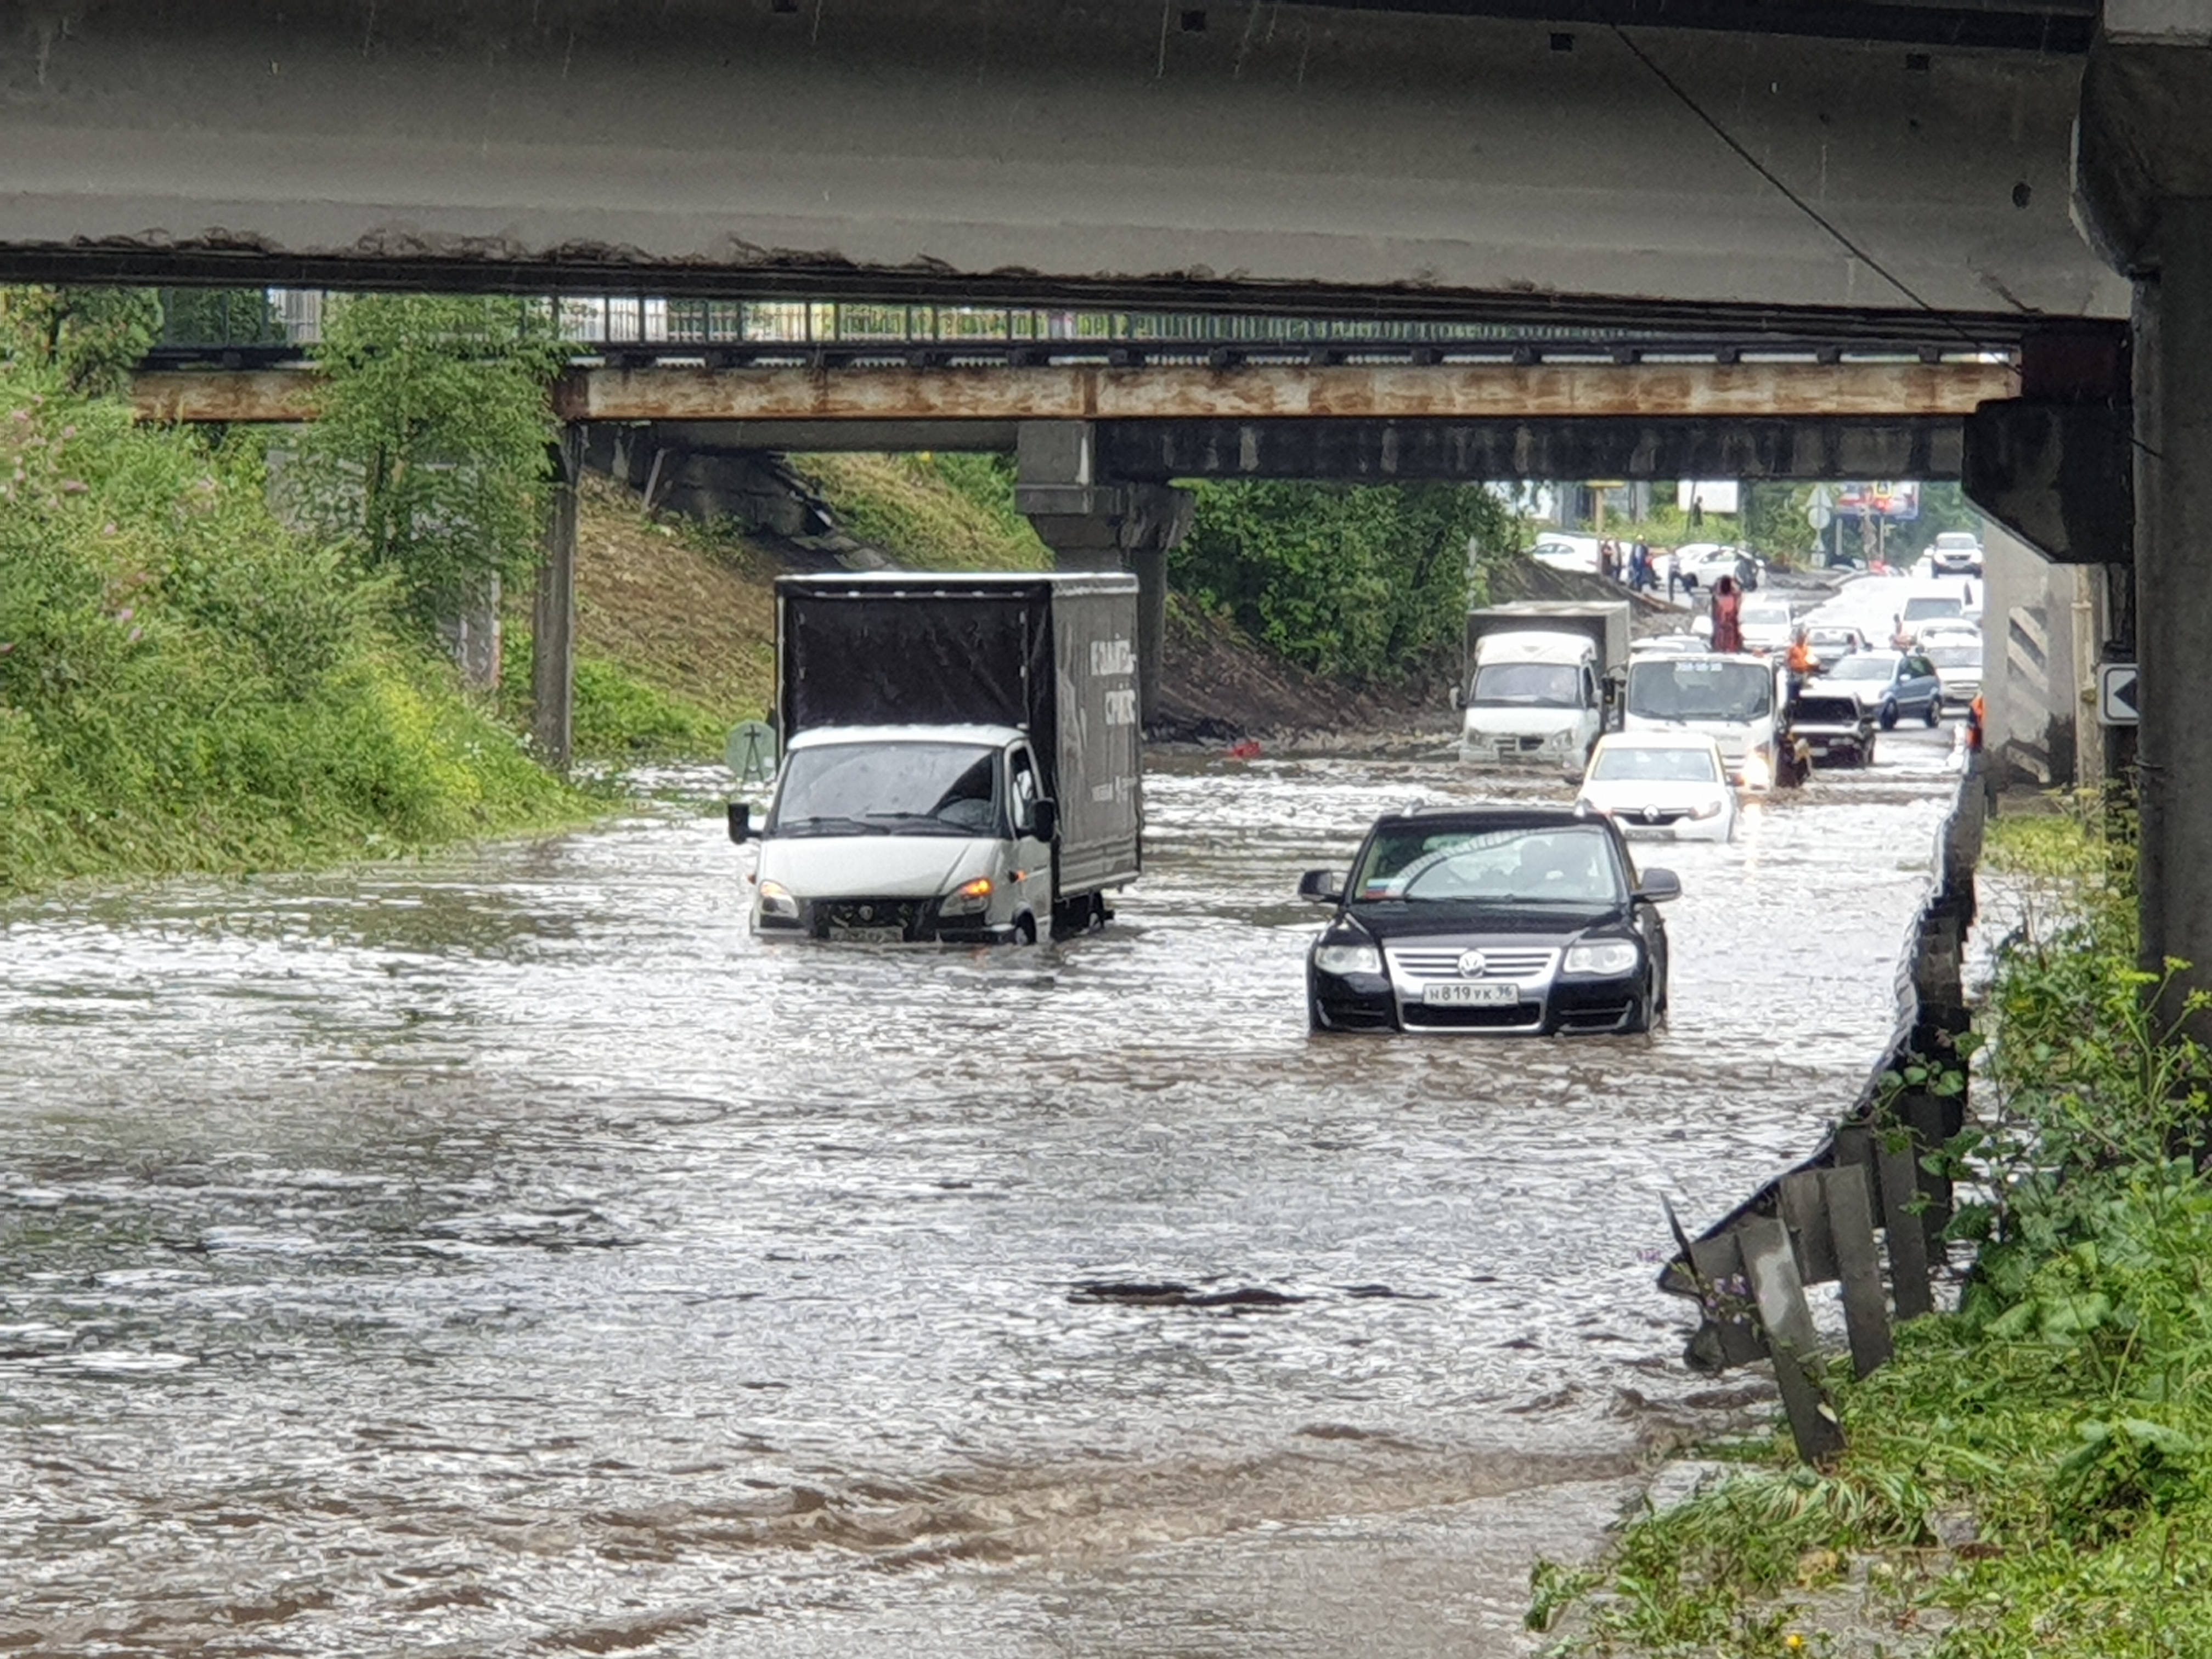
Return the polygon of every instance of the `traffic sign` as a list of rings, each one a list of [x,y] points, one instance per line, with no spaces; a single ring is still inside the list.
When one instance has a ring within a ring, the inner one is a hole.
[[[2101,663],[2096,667],[2099,692],[2099,719],[2106,726],[2133,725],[2139,723],[2139,670],[2135,663]]]
[[[1826,532],[1832,524],[1834,516],[1832,508],[1816,501],[1808,509],[1807,516],[1809,526],[1816,532]]]
[[[1809,495],[1809,508],[1832,511],[1834,505],[1834,496],[1827,483],[1815,483]]]
[[[740,787],[765,784],[774,780],[778,759],[778,747],[775,730],[763,721],[744,721],[731,731],[726,750],[726,761],[731,771],[737,775]]]

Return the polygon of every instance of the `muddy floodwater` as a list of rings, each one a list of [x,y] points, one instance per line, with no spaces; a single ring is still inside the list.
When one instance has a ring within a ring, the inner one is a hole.
[[[1886,743],[1881,769],[1748,811],[1733,846],[1643,850],[1678,873],[1672,1023],[1649,1040],[1310,1039],[1301,958],[1319,914],[1291,897],[1302,869],[1343,862],[1378,809],[1498,790],[1449,762],[1160,760],[1149,781],[1148,872],[1108,932],[1060,946],[953,951],[763,945],[746,933],[739,854],[698,808],[672,805],[595,832],[343,875],[141,886],[0,909],[0,1648],[83,1654],[1336,1655],[1516,1654],[1531,1555],[1587,1551],[1652,1444],[1743,1390],[1680,1365],[1689,1310],[1653,1290],[1666,1200],[1699,1227],[1811,1148],[1888,1038],[1898,962],[1950,783],[1936,735]]]

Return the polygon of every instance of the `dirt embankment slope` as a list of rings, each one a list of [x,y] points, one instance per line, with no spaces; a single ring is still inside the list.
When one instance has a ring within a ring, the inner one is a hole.
[[[1036,568],[1042,551],[1025,524],[1010,528],[922,464],[905,457],[848,457],[806,468],[805,484],[848,534],[796,542],[704,527],[671,514],[647,514],[636,491],[598,477],[586,481],[580,506],[578,583],[579,650],[611,660],[644,684],[728,724],[762,714],[772,697],[775,629],[772,581],[786,570],[817,570],[836,563],[945,568],[951,540],[963,568]],[[1171,603],[1159,710],[1148,725],[1157,740],[1224,745],[1251,738],[1276,746],[1394,736],[1416,739],[1447,735],[1457,724],[1449,697],[1459,665],[1453,652],[1401,687],[1361,689],[1305,672],[1263,653],[1230,625]],[[1521,561],[1492,574],[1493,600],[1621,599],[1620,585]]]

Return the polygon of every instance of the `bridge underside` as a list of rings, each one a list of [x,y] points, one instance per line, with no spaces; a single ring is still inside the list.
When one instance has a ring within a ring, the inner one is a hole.
[[[1688,317],[1757,328],[1786,313],[1942,338],[1951,313],[2020,326],[2039,316],[2125,316],[2127,289],[2084,248],[2068,216],[2068,139],[2081,82],[2078,55],[1896,45],[1327,6],[933,3],[906,0],[743,5],[389,0],[280,9],[247,0],[167,8],[94,0],[19,24],[0,52],[0,276],[708,290],[1261,307],[1602,321]],[[1938,12],[2045,20],[2075,46],[2079,7],[1862,3],[1850,9],[1924,24]],[[1634,19],[1665,13],[1648,4],[1505,5],[1471,9]],[[1705,123],[1708,116],[1802,201],[1761,176]],[[1820,7],[1764,5],[1782,21]],[[1711,3],[1683,15],[1725,22]]]

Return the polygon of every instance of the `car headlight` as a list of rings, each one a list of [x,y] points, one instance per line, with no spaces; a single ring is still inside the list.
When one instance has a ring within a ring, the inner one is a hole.
[[[944,899],[939,905],[940,914],[945,915],[966,915],[978,914],[987,910],[995,885],[989,877],[979,877],[966,883]]]
[[[758,890],[760,908],[762,915],[796,921],[799,914],[799,901],[781,884],[770,880],[761,883]]]
[[[1700,820],[1710,819],[1719,816],[1723,809],[1723,803],[1717,799],[1694,806],[1690,809],[1689,816],[1692,818]]]
[[[1321,945],[1314,951],[1313,963],[1320,971],[1336,976],[1352,975],[1380,975],[1383,970],[1379,948],[1370,945]]]
[[[1567,973],[1616,975],[1633,971],[1639,959],[1639,951],[1636,945],[1621,940],[1576,945],[1568,948],[1563,966]]]

